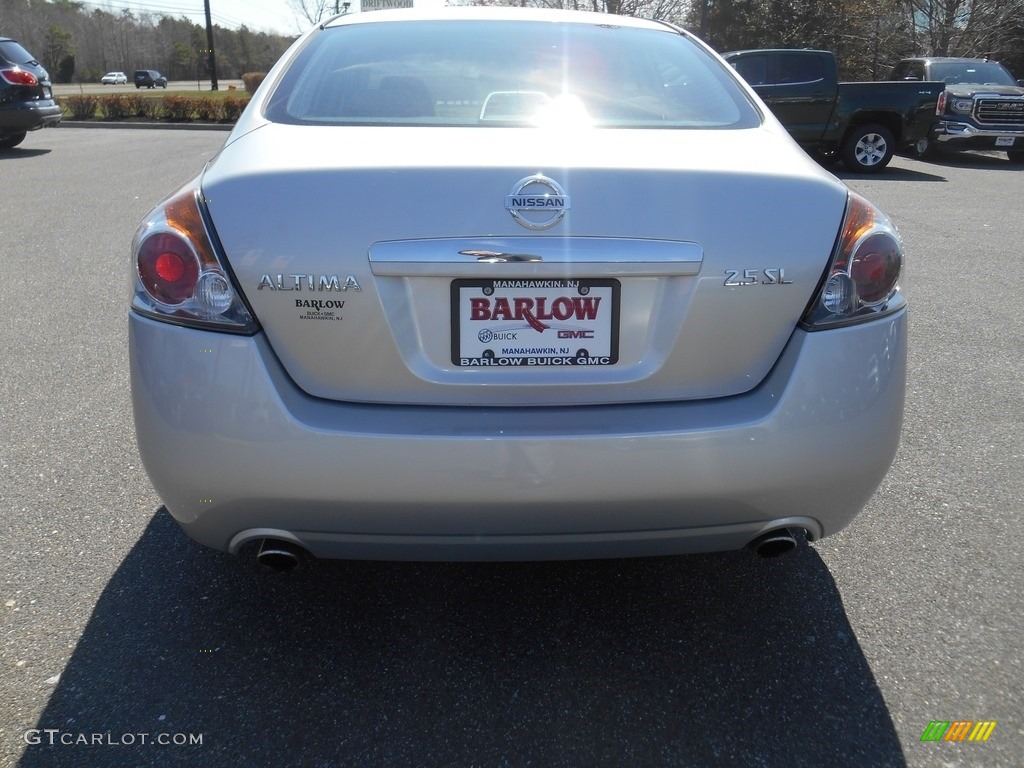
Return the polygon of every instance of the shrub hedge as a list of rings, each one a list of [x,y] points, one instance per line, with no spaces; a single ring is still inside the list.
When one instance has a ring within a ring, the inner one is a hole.
[[[193,120],[196,114],[197,108],[197,99],[178,95],[170,95],[162,97],[162,107],[164,118],[172,122],[189,122]]]
[[[245,73],[241,76],[246,92],[251,95],[255,92],[266,77],[267,73],[263,72],[248,72],[250,73]]]
[[[91,119],[94,115],[100,102],[98,96],[88,95],[73,95],[61,100],[61,105],[76,119]]]
[[[65,115],[77,120],[103,119],[121,121],[140,119],[152,121],[182,122],[235,123],[248,103],[249,97],[206,98],[181,96],[173,94],[151,98],[135,94],[110,94],[106,95],[73,95],[62,97],[58,101]]]

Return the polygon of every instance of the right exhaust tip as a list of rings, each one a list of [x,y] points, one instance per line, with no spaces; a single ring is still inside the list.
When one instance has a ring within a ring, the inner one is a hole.
[[[746,546],[761,558],[775,558],[789,553],[797,549],[798,543],[795,531],[791,529],[779,529],[764,533],[753,540]]]
[[[255,559],[261,564],[273,571],[291,571],[298,567],[306,553],[304,549],[297,545],[287,541],[278,539],[263,539]]]

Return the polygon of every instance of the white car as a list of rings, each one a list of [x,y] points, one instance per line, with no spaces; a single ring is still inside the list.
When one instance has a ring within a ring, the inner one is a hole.
[[[107,72],[101,79],[101,84],[112,84],[116,85],[121,84],[126,84],[128,81],[127,75],[123,72]]]
[[[478,560],[613,557],[749,548],[769,556],[841,530],[866,505],[891,464],[900,436],[906,377],[907,311],[900,285],[903,245],[886,216],[807,157],[740,78],[705,44],[670,24],[628,17],[518,8],[451,8],[344,15],[308,32],[280,59],[213,161],[142,221],[132,245],[133,294],[129,336],[134,411],[141,457],[155,488],[182,529],[203,545],[235,553],[261,540],[260,561],[287,568],[304,556],[383,559]]]

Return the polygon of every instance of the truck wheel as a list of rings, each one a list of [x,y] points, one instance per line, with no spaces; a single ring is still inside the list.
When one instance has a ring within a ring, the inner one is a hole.
[[[1010,162],[1014,164],[1024,164],[1024,150],[1008,150],[1007,155]]]
[[[884,126],[877,124],[864,124],[851,129],[844,139],[840,152],[844,165],[851,171],[865,173],[875,173],[888,166],[893,154],[894,142],[891,132]]]
[[[913,146],[913,155],[918,159],[925,160],[934,158],[937,154],[937,150],[935,142],[927,138],[921,138]]]
[[[20,132],[0,138],[0,150],[10,149],[20,144],[26,137],[26,132]]]

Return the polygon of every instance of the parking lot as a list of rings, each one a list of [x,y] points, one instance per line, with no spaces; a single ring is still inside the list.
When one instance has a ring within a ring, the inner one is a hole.
[[[160,198],[198,171],[226,138],[222,132],[62,128],[30,134],[19,150],[0,155],[5,198],[0,220],[0,342],[0,544],[0,766],[1017,766],[1024,754],[1024,580],[1019,537],[1024,490],[1024,327],[1018,277],[1024,231],[1021,203],[1023,171],[998,154],[973,154],[927,163],[898,156],[880,176],[843,178],[890,214],[905,238],[911,320],[910,370],[902,445],[883,486],[849,529],[783,559],[760,560],[745,552],[645,560],[475,565],[318,562],[291,574],[264,573],[253,561],[203,549],[189,541],[165,512],[139,464],[131,415],[126,347],[130,239],[138,221]],[[996,721],[986,743],[921,742],[930,721]]]

